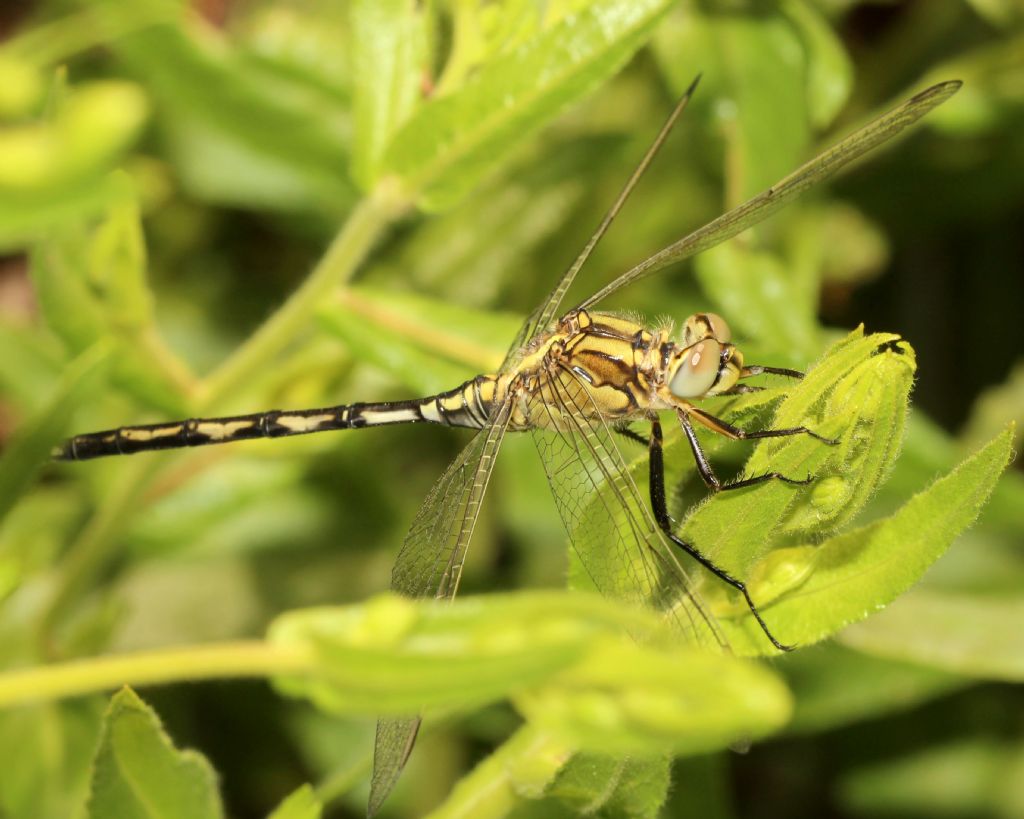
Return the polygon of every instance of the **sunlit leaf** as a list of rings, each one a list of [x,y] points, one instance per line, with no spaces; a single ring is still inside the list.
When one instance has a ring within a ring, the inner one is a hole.
[[[761,736],[782,726],[790,716],[791,703],[788,691],[770,669],[726,655],[679,649],[672,652],[655,651],[626,640],[598,644],[583,660],[554,675],[551,683],[523,691],[514,698],[518,709],[534,724],[580,749],[618,755],[690,754],[725,748],[735,741]]]
[[[393,134],[403,123],[415,105],[426,72],[425,11],[413,0],[358,0],[351,5],[352,39],[354,134],[352,152],[353,175],[364,188],[370,188],[378,175],[378,167]]]
[[[670,784],[670,768],[668,758],[655,758],[650,760],[624,759],[594,754],[577,754],[566,765],[546,793],[581,813],[599,811],[605,817],[656,817],[664,804]]]
[[[834,447],[804,434],[765,440],[755,448],[740,477],[776,472],[795,479],[814,478],[810,486],[800,488],[775,480],[744,489],[717,493],[691,514],[683,526],[682,537],[742,578],[751,564],[771,548],[779,527],[798,531],[812,526],[820,532],[850,518],[887,474],[899,446],[913,372],[911,353],[878,352],[881,346],[896,339],[890,334],[865,335],[858,330],[836,345],[785,396],[767,429],[806,426],[824,436],[841,439]],[[666,451],[666,462],[692,463],[692,457],[684,440]]]
[[[365,606],[292,612],[276,619],[268,635],[273,643],[314,652],[318,674],[277,680],[280,690],[291,695],[309,697],[320,707],[336,713],[409,714],[427,707],[479,705],[548,678],[556,671],[578,661],[597,635],[617,632],[630,621],[637,628],[661,632],[656,620],[598,598],[561,592],[492,596],[485,601],[463,600],[454,605],[420,604],[394,596],[379,597]]]
[[[37,819],[44,816],[62,817],[79,816],[89,788],[90,766],[95,749],[103,712],[103,700],[93,697],[69,702],[32,705],[0,711],[0,747],[5,749],[3,786],[0,790],[0,812],[11,819]]]
[[[763,615],[786,640],[808,645],[884,607],[918,580],[929,566],[942,555],[960,533],[974,522],[1008,462],[1011,436],[1006,431],[907,503],[891,517],[831,538],[815,546],[807,546],[768,558],[777,564],[763,570],[769,575],[786,561],[806,564],[802,581],[776,601],[762,607]],[[733,647],[741,654],[757,650],[765,642],[756,625],[728,620],[723,623]],[[800,575],[800,571],[786,566],[784,573]]]
[[[291,794],[269,815],[267,819],[319,819],[322,815],[322,805],[310,785],[303,785]]]
[[[268,189],[290,194],[277,202],[281,208],[322,203],[340,209],[351,199],[351,186],[346,175],[346,150],[349,122],[343,101],[303,78],[269,72],[260,61],[253,60],[183,7],[176,23],[155,24],[117,40],[112,47],[143,78],[156,101],[162,125],[172,137],[172,147],[186,174],[186,181],[204,193],[229,201],[242,201],[222,171],[233,165],[236,172],[245,167],[250,176],[239,180],[242,190],[255,190],[261,180]],[[121,13],[119,5],[106,1],[100,10],[115,17]],[[263,206],[274,207],[273,197],[267,192],[259,198]],[[211,161],[216,156],[217,164],[204,166],[199,160]],[[148,5],[159,5],[158,0],[145,0]]]
[[[422,208],[441,209],[452,205],[504,160],[524,136],[550,120],[568,104],[585,96],[619,69],[643,43],[668,4],[663,0],[643,0],[627,3],[620,0],[596,0],[577,14],[570,16],[508,54],[484,65],[458,90],[425,103],[397,135],[384,160],[384,171],[398,175]]]
[[[783,352],[792,360],[812,356],[821,347],[816,324],[817,281],[797,278],[784,260],[773,254],[755,251],[736,242],[727,242],[702,254],[695,262],[695,271],[702,288],[716,303],[721,313],[728,316],[738,333]]]
[[[126,199],[125,179],[114,177],[113,211],[94,233],[79,225],[55,232],[36,245],[31,256],[30,275],[46,321],[72,353],[79,353],[100,342],[112,346],[112,376],[118,385],[142,401],[173,416],[185,412],[181,367],[162,347],[151,324],[151,298],[145,277],[144,256],[137,210],[131,198]]]
[[[131,689],[124,689],[113,697],[104,719],[103,729],[95,760],[91,790],[88,803],[88,815],[94,819],[105,819],[116,816],[125,819],[168,819],[187,816],[193,819],[218,819],[223,816],[214,773],[206,759],[196,752],[177,750],[164,731],[156,714]]]
[[[122,330],[140,331],[150,325],[153,319],[153,298],[147,282],[147,257],[138,202],[130,179],[126,174],[117,173],[111,183],[119,193],[118,200],[113,204],[107,217],[95,231],[89,249],[89,282],[93,288],[101,293],[108,313],[108,320]]]
[[[765,7],[761,13],[745,15],[692,6],[678,9],[657,32],[654,49],[677,94],[683,92],[697,72],[703,74],[701,94],[719,100],[713,109],[717,130],[726,140],[727,204],[735,204],[764,189],[794,168],[804,156],[810,135],[807,95],[803,92],[805,73],[803,48],[797,27],[780,11]]]
[[[884,611],[844,632],[841,638],[845,644],[877,656],[904,659],[927,667],[968,676],[1018,682],[1024,679],[1024,637],[1020,625],[1024,620],[1024,597],[1017,595],[997,596],[920,588],[905,595]]]

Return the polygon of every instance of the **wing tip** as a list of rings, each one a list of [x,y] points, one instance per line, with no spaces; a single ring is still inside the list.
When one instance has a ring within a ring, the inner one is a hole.
[[[932,85],[915,95],[911,98],[910,103],[916,105],[923,103],[927,103],[933,107],[942,103],[958,91],[963,86],[963,81],[959,79],[953,79],[940,82]]]

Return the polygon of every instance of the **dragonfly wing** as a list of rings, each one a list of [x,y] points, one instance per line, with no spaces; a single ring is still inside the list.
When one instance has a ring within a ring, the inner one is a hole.
[[[711,615],[706,610],[673,549],[656,526],[648,505],[629,473],[607,423],[600,417],[588,385],[568,371],[551,381],[551,390],[536,392],[529,406],[531,420],[547,428],[535,430],[533,434],[559,510],[573,547],[595,586],[605,595],[660,609],[690,643],[707,646],[726,646],[725,640]]]
[[[449,467],[422,504],[407,535],[392,572],[392,590],[408,597],[450,599],[456,594],[467,549],[472,536],[497,453],[509,423],[511,404],[507,402],[497,410],[488,427],[476,434]],[[419,716],[382,719],[378,721],[368,811],[370,815],[376,812],[395,784],[412,750],[420,724]]]
[[[665,248],[623,274],[582,303],[579,307],[588,307],[600,301],[622,287],[672,264],[715,246],[760,222],[808,189],[830,177],[851,162],[895,136],[953,95],[961,86],[961,81],[949,81],[934,85],[914,96],[899,106],[878,117],[761,193]]]
[[[526,322],[510,352],[510,357],[527,341],[546,330],[556,317],[565,295],[577,275],[624,205],[636,185],[660,149],[694,93],[700,79],[699,74],[677,103],[651,145],[595,231],[577,257],[542,303]]]
[[[377,721],[370,793],[366,814],[371,818],[377,812],[394,787],[410,755],[420,728],[422,718],[418,717],[382,718]]]
[[[504,373],[511,369],[515,364],[523,348],[535,334],[542,308],[538,307],[530,313],[521,326],[514,340],[509,348],[498,372]]]

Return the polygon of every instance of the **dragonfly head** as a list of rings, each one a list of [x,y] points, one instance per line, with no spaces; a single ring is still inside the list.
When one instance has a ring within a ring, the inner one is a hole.
[[[726,392],[737,383],[743,367],[743,355],[730,341],[732,332],[723,318],[713,313],[698,313],[687,318],[682,331],[682,345],[677,348],[669,363],[667,376],[670,392],[678,398],[694,398]]]

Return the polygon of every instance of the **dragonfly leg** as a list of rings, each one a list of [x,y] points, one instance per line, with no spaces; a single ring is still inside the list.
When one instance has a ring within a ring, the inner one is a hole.
[[[732,439],[745,440],[791,436],[801,434],[805,434],[822,442],[831,445],[839,444],[838,440],[825,437],[804,426],[788,428],[751,431],[741,429],[703,411],[691,406],[686,409],[685,414],[693,416],[702,424],[713,431]],[[684,411],[680,411],[681,416]]]
[[[779,642],[771,632],[747,590],[746,584],[715,564],[695,547],[680,538],[673,532],[671,520],[667,508],[664,477],[663,439],[660,421],[656,417],[651,419],[651,433],[649,441],[650,500],[655,521],[663,533],[676,545],[714,575],[741,593],[751,613],[772,645],[780,651],[790,651],[795,647]]]
[[[687,412],[680,411],[679,416],[681,424],[691,448],[699,473],[707,486],[714,491],[728,491],[759,484],[771,480],[779,480],[786,483],[796,485],[805,485],[813,481],[811,476],[801,479],[792,478],[774,471],[748,478],[722,483],[714,473],[708,460],[690,423]],[[722,424],[718,419],[712,419]]]
[[[628,426],[624,425],[613,427],[614,431],[628,439],[647,447],[649,443],[648,439],[638,433]]]
[[[716,394],[721,395],[737,395],[754,393],[764,391],[766,388],[759,386],[741,384],[737,384],[729,389]]]
[[[792,378],[801,379],[805,377],[805,373],[792,369],[758,365],[752,365],[743,368],[740,377],[743,378],[763,374],[771,374],[784,376]]]

